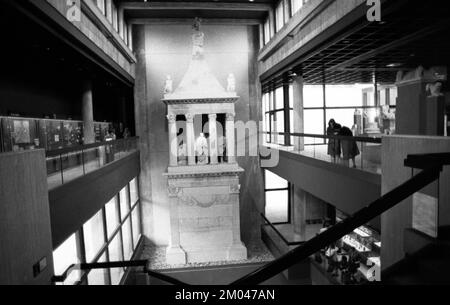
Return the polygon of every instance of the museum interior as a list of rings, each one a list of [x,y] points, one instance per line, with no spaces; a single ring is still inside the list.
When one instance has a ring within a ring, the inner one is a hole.
[[[379,285],[450,284],[450,103],[448,72],[450,65],[450,11],[444,0],[379,0],[281,0],[169,1],[137,0],[0,0],[3,62],[0,75],[0,285]]]

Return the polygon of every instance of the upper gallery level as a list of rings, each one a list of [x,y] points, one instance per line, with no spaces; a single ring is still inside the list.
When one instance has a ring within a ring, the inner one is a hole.
[[[134,83],[136,58],[132,49],[132,28],[125,19],[123,10],[120,9],[118,1],[110,0],[76,0],[72,1],[50,0],[33,0],[25,2],[8,1],[9,5],[13,6],[28,15],[56,36],[64,37],[65,43],[77,48],[86,56],[91,57],[93,61],[104,65],[115,73],[123,80],[128,83]]]

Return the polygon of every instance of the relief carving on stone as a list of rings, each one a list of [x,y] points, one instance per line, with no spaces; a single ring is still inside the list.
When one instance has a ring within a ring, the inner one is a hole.
[[[169,197],[178,197],[180,192],[180,188],[175,186],[169,185],[168,189]]]
[[[198,206],[202,208],[209,208],[215,205],[222,205],[230,203],[231,197],[229,194],[220,194],[190,195],[180,194],[179,199],[180,203],[181,203],[188,206]]]

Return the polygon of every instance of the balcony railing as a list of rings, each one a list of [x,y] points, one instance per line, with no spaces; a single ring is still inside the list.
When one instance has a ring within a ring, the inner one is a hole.
[[[372,137],[353,137],[341,136],[321,135],[298,133],[274,133],[264,132],[264,145],[287,151],[319,160],[335,164],[378,174],[381,174],[381,156],[382,138]],[[289,145],[279,144],[270,144],[273,143],[289,143]]]
[[[108,164],[123,158],[138,150],[137,149],[138,138],[127,138],[113,141],[98,143],[71,148],[49,151],[46,152],[47,167],[47,177],[49,190],[55,188],[94,171],[99,169]]]

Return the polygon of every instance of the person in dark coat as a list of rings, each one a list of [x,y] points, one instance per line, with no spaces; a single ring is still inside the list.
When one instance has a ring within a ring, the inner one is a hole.
[[[348,166],[350,166],[349,160],[352,160],[353,166],[353,168],[356,168],[356,163],[355,159],[360,153],[359,149],[356,142],[352,139],[348,139],[350,140],[342,140],[341,143],[344,163]],[[353,133],[349,128],[344,126],[340,130],[339,135],[342,136],[346,137],[353,138]]]
[[[341,154],[341,144],[339,140],[332,139],[328,139],[328,154],[332,159],[333,162],[337,162],[335,161],[340,158]],[[330,119],[327,130],[327,135],[330,136],[338,136],[341,128],[341,125],[336,123],[334,119]]]

